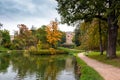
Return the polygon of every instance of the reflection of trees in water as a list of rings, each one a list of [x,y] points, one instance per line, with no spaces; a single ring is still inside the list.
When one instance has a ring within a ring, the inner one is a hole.
[[[23,56],[19,54],[16,55],[14,54],[10,56],[9,55],[5,55],[1,56],[0,54],[0,72],[8,73],[7,72],[7,67],[8,69],[9,65],[12,65],[12,71],[16,73],[17,73],[17,75],[15,79],[19,80],[24,79],[27,77],[31,78],[30,77],[31,75],[34,79],[35,76],[36,80],[56,80],[56,78],[60,72],[64,70],[64,69],[68,70],[72,69],[72,71],[75,64],[74,61],[73,61],[71,56],[61,55],[45,56]]]
[[[65,58],[62,57],[64,56],[58,57],[60,56],[47,56],[49,57],[45,56],[40,57],[42,56],[32,56],[28,57],[18,56],[17,57],[13,57],[11,58],[14,71],[17,72],[18,76],[17,77],[21,78],[21,79],[29,75],[35,75],[37,79],[44,80],[50,80],[48,79],[52,80],[56,80],[57,73],[65,68]]]
[[[73,61],[75,62],[73,62],[75,66],[74,67],[75,73],[76,75],[75,76],[77,80],[79,80],[79,79],[81,75],[81,71],[80,73],[81,68],[79,64],[77,62],[75,56]]]
[[[8,67],[9,67],[9,55],[5,54],[2,54],[1,52],[0,57],[0,72],[4,72],[5,73],[6,72]]]

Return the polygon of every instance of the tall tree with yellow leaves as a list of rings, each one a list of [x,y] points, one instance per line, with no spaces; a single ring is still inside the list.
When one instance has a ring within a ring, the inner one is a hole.
[[[52,48],[56,48],[57,42],[62,40],[60,40],[62,35],[62,34],[58,29],[58,23],[55,21],[51,21],[49,25],[48,24],[46,28],[47,36],[47,40],[49,44],[50,44]]]

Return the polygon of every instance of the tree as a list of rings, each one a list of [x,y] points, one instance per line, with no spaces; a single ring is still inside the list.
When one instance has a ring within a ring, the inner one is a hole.
[[[62,44],[66,42],[66,33],[61,31],[60,31],[62,34],[60,44]]]
[[[46,27],[47,36],[47,40],[52,47],[55,48],[56,48],[56,45],[59,40],[60,42],[61,35],[62,35],[60,31],[58,29],[58,23],[54,21],[50,21],[52,22]]]
[[[56,0],[58,3],[58,7],[57,9],[60,15],[61,15],[61,19],[63,23],[71,24],[75,24],[77,22],[81,20],[88,21],[90,21],[94,18],[98,18],[102,20],[105,20],[107,22],[108,26],[108,42],[107,53],[107,57],[112,58],[116,57],[116,43],[117,39],[118,27],[117,22],[118,24],[118,18],[120,15],[120,1],[118,0]]]
[[[48,27],[44,25],[42,26],[35,31],[35,35],[37,39],[37,43],[39,40],[44,44],[45,43],[47,43],[47,37],[46,39],[47,32],[46,34],[45,28]]]
[[[99,48],[99,43],[100,43],[99,39],[100,37],[98,29],[99,31],[99,26],[98,22],[99,24],[99,19],[93,19],[92,22],[82,22],[80,26],[78,26],[75,30],[75,35],[78,37],[74,39],[78,40],[79,43],[81,43],[79,47],[79,48],[87,50],[97,50],[98,52]],[[101,35],[102,41],[103,50],[107,49],[106,48],[106,44],[107,38],[106,39],[107,34],[106,36],[107,30],[107,25],[105,21],[101,21],[101,29],[102,37]],[[78,31],[79,33],[80,34],[77,33]]]
[[[117,41],[117,47],[120,48],[120,36],[118,36]],[[120,17],[117,19],[119,20],[118,22],[119,28],[120,26]],[[118,30],[118,35],[120,35],[120,28]]]
[[[2,45],[7,48],[11,47],[10,46],[11,41],[10,40],[10,35],[8,30],[1,30],[0,32],[2,35],[2,40],[1,45]]]
[[[78,25],[75,30],[74,33],[75,31],[74,41],[76,45],[76,46],[80,46],[81,42],[80,41],[81,32],[80,34],[80,25]]]
[[[19,26],[18,24],[19,32],[16,32],[14,37],[13,44],[14,48],[19,49],[27,49],[31,46],[35,46],[37,43],[36,36],[35,38],[32,34],[32,31],[29,30],[26,25],[22,24],[20,24]]]
[[[0,31],[0,44],[1,46],[2,38],[2,33]],[[1,28],[2,27],[4,26],[2,25],[4,24],[0,23],[0,30]]]

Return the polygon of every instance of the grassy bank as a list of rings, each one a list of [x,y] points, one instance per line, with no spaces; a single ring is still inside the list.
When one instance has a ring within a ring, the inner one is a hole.
[[[87,65],[84,61],[77,57],[77,61],[79,65],[81,68],[81,73],[80,80],[105,80],[98,74],[100,73],[98,73],[92,68]]]
[[[70,49],[62,47],[57,48],[60,50],[62,50],[69,53],[69,54],[73,54],[74,55],[78,53],[82,52],[82,50]]]
[[[94,69],[90,67],[82,60],[78,57],[77,56],[78,53],[83,52],[80,50],[71,49],[63,48],[59,48],[61,49],[69,52],[69,53],[74,55],[75,57],[76,55],[77,62],[80,67],[81,67],[80,71],[81,73],[80,80],[105,80],[98,74],[100,73],[97,73]]]
[[[109,59],[106,57],[106,53],[105,51],[103,55],[100,55],[100,52],[90,52],[88,55],[88,57],[92,58],[104,63],[112,65],[116,67],[119,67],[120,69],[120,51],[117,51],[117,58],[115,59]]]
[[[10,50],[1,46],[0,47],[0,51],[3,51]]]
[[[68,54],[68,52],[63,50],[56,49],[50,48],[51,49],[47,49],[35,50],[29,50],[27,51],[31,54],[38,55],[48,55],[61,54]]]

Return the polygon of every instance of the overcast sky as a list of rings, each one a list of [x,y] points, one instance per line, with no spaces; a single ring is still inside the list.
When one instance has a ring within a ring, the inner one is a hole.
[[[11,34],[13,34],[15,30],[18,30],[17,25],[19,24],[23,24],[27,25],[27,27],[31,28],[32,24],[33,25],[38,28],[39,27],[42,25],[46,25],[49,24],[50,21],[55,19],[56,17],[59,21],[60,19],[60,15],[58,14],[56,9],[55,9],[57,6],[57,2],[54,0],[0,0],[0,22],[2,23],[4,28],[10,31]],[[59,25],[59,29],[63,31],[73,31],[74,27],[70,27],[69,25],[69,27],[66,25]]]

